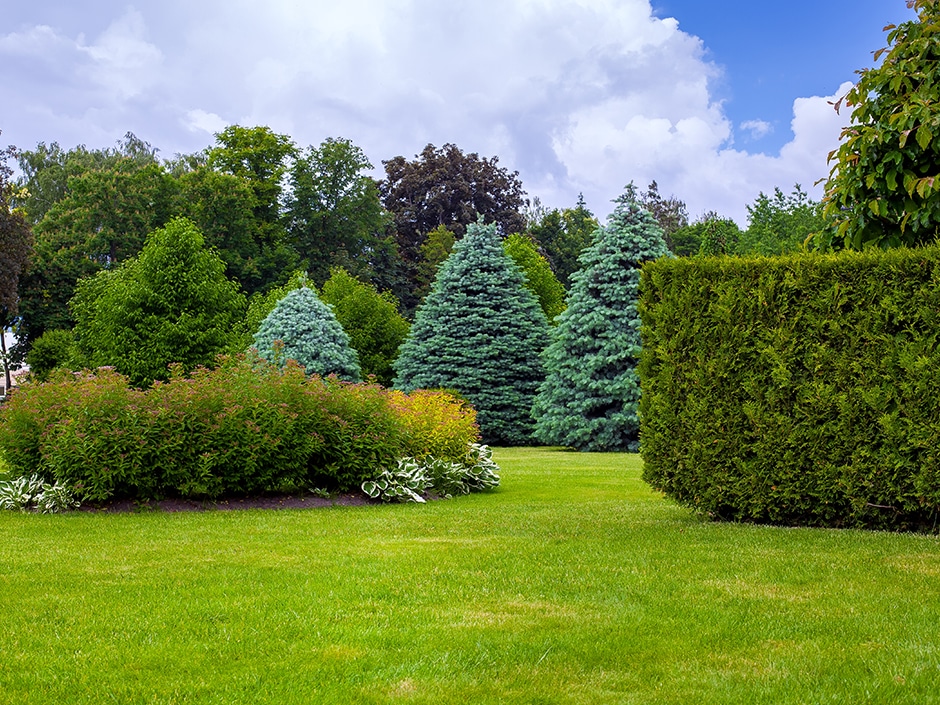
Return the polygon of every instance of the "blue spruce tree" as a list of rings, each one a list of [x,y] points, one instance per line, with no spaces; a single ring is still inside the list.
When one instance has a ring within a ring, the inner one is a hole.
[[[595,231],[593,244],[578,257],[582,268],[573,275],[567,308],[560,316],[544,355],[546,379],[540,388],[533,409],[538,440],[548,444],[565,446],[585,451],[637,451],[639,422],[637,411],[640,394],[639,379],[635,370],[641,350],[640,321],[637,310],[640,267],[644,261],[666,255],[668,251],[661,229],[652,215],[637,204],[632,183],[620,198],[607,224]]]
[[[533,439],[532,403],[544,374],[540,355],[548,340],[548,324],[536,297],[526,288],[523,274],[504,250],[494,226],[478,224],[469,225],[466,234],[440,268],[430,292],[417,311],[414,323],[395,364],[397,375],[394,385],[405,392],[420,388],[445,388],[455,390],[475,407],[484,443],[514,445],[530,443]]]
[[[281,364],[289,359],[295,360],[305,368],[307,374],[318,374],[322,376],[334,374],[343,379],[356,382],[360,381],[360,367],[357,354],[350,346],[349,339],[330,307],[323,303],[312,289],[303,286],[288,293],[262,322],[254,337],[254,343],[260,355],[272,362]]]

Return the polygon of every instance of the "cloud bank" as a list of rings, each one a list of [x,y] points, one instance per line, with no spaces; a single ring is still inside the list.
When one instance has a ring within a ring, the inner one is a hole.
[[[836,146],[844,120],[827,103],[849,88],[835,85],[831,96],[799,97],[793,102],[792,140],[777,154],[748,153],[747,142],[771,127],[759,117],[734,127],[712,91],[722,71],[708,60],[702,40],[683,32],[676,19],[654,17],[648,0],[478,0],[473,3],[443,3],[436,0],[347,0],[343,3],[270,0],[262,6],[240,0],[192,3],[170,0],[157,6],[102,4],[90,13],[63,13],[61,22],[39,22],[25,14],[0,37],[0,75],[8,98],[0,109],[1,140],[29,149],[40,141],[107,147],[129,130],[161,149],[164,156],[202,149],[225,124],[268,125],[304,146],[332,136],[350,138],[376,163],[397,155],[412,156],[429,143],[453,142],[466,151],[499,156],[501,165],[519,171],[527,192],[549,206],[572,206],[581,191],[593,211],[603,218],[626,183],[646,184],[656,178],[662,192],[685,200],[693,217],[710,209],[746,222],[746,207],[760,192],[800,184],[807,189],[827,174],[826,154]]]

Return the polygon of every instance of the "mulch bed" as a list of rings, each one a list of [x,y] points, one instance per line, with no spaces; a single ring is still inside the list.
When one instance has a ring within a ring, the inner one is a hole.
[[[156,501],[119,500],[98,506],[82,505],[78,511],[98,513],[161,512],[190,512],[256,509],[309,509],[336,506],[359,506],[377,503],[361,493],[349,493],[327,498],[311,495],[278,495],[210,500],[167,499]]]

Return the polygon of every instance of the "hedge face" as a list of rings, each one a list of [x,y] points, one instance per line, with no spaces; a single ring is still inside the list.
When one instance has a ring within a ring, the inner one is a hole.
[[[561,313],[544,356],[547,376],[540,388],[533,410],[536,421],[536,435],[542,442],[589,451],[636,451],[639,429],[637,410],[640,394],[639,381],[635,372],[640,350],[639,321],[636,309],[641,262],[668,254],[661,230],[652,215],[624,196],[607,224],[596,231],[594,243],[584,251],[579,259],[582,268],[573,275],[567,309]]]
[[[719,518],[793,524],[935,529],[940,505],[940,248],[754,259],[711,258],[654,262],[643,268],[641,311],[643,322],[641,430],[645,480],[681,503]]]
[[[456,390],[474,405],[484,442],[512,445],[525,444],[532,440],[531,406],[538,386],[544,376],[540,355],[547,341],[547,321],[533,294],[525,287],[523,274],[504,251],[493,225],[472,224],[439,271],[431,292],[417,311],[414,324],[395,364],[397,374],[395,386],[404,390],[444,388]]]
[[[329,307],[320,300],[314,291],[306,287],[302,287],[287,294],[263,321],[254,337],[255,346],[262,357],[277,364],[293,359],[303,366],[308,374],[317,374],[324,376],[332,374],[349,381],[360,381],[360,368],[356,351],[350,347],[349,338]]]

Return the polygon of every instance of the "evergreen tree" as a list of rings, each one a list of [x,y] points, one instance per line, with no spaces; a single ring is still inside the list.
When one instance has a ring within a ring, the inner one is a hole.
[[[330,307],[323,303],[313,290],[305,286],[289,292],[262,322],[254,338],[255,346],[262,357],[277,364],[282,364],[289,359],[295,360],[304,367],[308,374],[317,374],[324,376],[332,374],[349,381],[360,381],[360,368],[357,354],[350,346],[349,339]]]
[[[538,386],[544,377],[540,354],[547,342],[547,321],[534,295],[525,287],[523,274],[504,250],[496,232],[496,225],[469,225],[466,234],[440,268],[431,291],[416,313],[415,322],[395,364],[397,387],[406,391],[422,388],[446,388],[456,390],[475,407],[484,442],[515,445],[531,442],[533,426],[530,411]]]
[[[639,379],[635,371],[640,352],[640,323],[637,308],[640,267],[644,261],[666,255],[668,251],[661,229],[653,216],[638,205],[633,185],[616,201],[617,205],[606,226],[596,229],[594,243],[580,256],[581,269],[573,275],[567,309],[560,315],[557,327],[552,330],[551,341],[543,356],[547,376],[540,388],[533,409],[538,439],[548,444],[561,445],[587,451],[637,451],[639,425],[637,410],[640,393]]]

